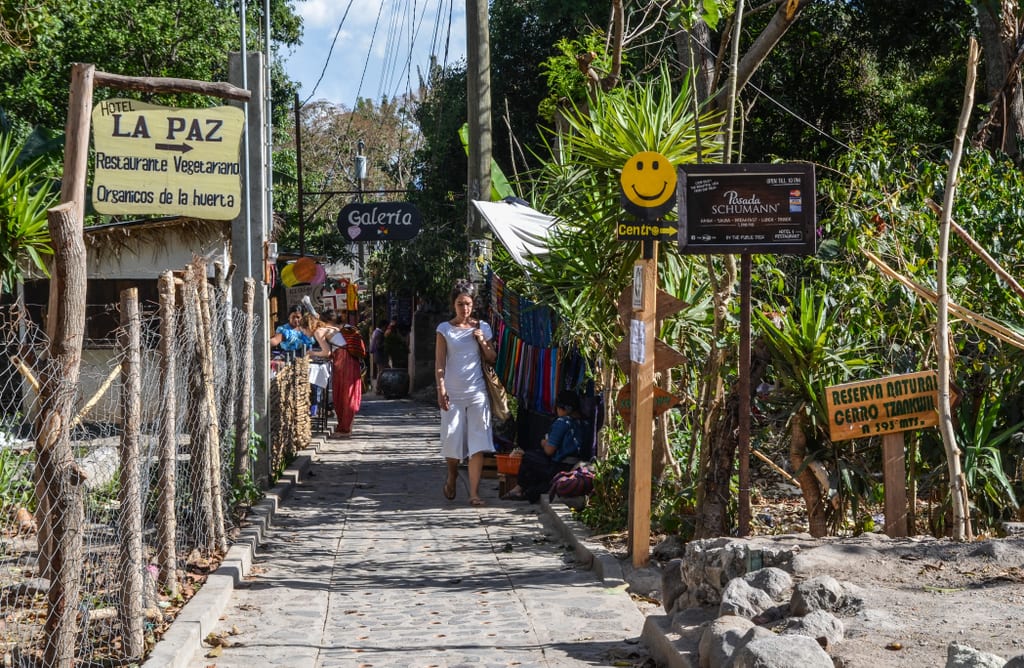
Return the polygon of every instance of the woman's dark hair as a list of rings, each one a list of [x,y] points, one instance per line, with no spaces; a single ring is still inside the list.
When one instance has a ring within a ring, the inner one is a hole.
[[[455,283],[450,295],[449,303],[453,305],[460,296],[467,295],[475,300],[477,294],[477,290],[474,283],[465,279],[458,279]]]
[[[556,407],[562,408],[570,413],[578,411],[580,407],[580,402],[578,394],[575,391],[566,389],[559,392],[556,401]]]
[[[293,313],[297,313],[301,315],[303,312],[303,308],[301,304],[295,304],[289,308],[288,313],[290,315]]]

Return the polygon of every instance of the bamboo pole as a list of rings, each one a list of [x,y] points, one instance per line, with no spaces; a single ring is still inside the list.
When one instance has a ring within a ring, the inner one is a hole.
[[[106,393],[121,372],[120,367],[113,367],[105,380],[94,394],[81,408],[71,421],[70,428],[76,427],[81,421]]]
[[[998,277],[1005,281],[1018,296],[1024,297],[1024,289],[1013,276],[1008,273],[966,230],[950,218],[949,223],[951,227],[972,250],[996,273]],[[925,201],[934,213],[941,215],[943,209],[929,198]]]
[[[948,242],[952,207],[958,181],[958,172],[974,97],[974,86],[979,53],[977,42],[971,37],[967,62],[967,74],[961,112],[954,140],[954,148],[950,158],[939,228],[939,250],[937,262],[937,309],[938,315],[935,332],[935,342],[937,350],[939,387],[938,396],[939,427],[942,435],[947,458],[953,514],[953,539],[964,540],[970,538],[971,532],[967,510],[969,506],[960,460],[961,451],[957,445],[952,421],[950,393],[950,368],[948,310],[949,297],[947,287]]]

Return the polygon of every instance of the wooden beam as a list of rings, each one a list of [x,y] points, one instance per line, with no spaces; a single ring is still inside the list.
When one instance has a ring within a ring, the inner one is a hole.
[[[207,82],[188,79],[161,77],[138,77],[95,71],[95,84],[122,90],[130,90],[151,93],[193,93],[246,102],[251,98],[251,92],[228,83],[218,82]]]

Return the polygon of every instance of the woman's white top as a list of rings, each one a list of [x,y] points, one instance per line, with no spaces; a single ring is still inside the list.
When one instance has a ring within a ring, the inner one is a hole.
[[[333,334],[326,339],[329,344],[334,348],[347,347],[347,341],[346,339],[340,330],[335,330]]]
[[[460,328],[452,326],[449,321],[443,321],[435,330],[445,338],[447,350],[444,383],[449,399],[454,403],[475,403],[487,400],[486,387],[483,375],[480,346],[473,335],[476,328]],[[488,322],[480,321],[478,327],[488,341],[494,337]]]

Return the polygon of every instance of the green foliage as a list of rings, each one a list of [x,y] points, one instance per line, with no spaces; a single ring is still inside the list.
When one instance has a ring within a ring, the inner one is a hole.
[[[676,0],[668,5],[668,20],[670,25],[677,26],[689,30],[699,21],[706,23],[711,30],[716,30],[721,19],[732,14],[735,8],[734,0]]]
[[[0,80],[5,82],[3,105],[30,125],[63,127],[67,108],[70,66],[75,62],[92,63],[101,71],[132,76],[175,77],[207,81],[227,81],[229,52],[239,51],[239,22],[237,4],[202,0],[107,0],[98,3],[85,0],[33,0],[23,13],[14,10],[15,17],[8,22],[11,4],[4,4],[4,25],[13,27],[11,40],[3,40],[0,49]],[[271,0],[273,50],[298,43],[302,27],[291,3],[286,0]],[[273,66],[277,75],[272,81],[273,107],[279,119],[288,112],[295,89],[278,63]],[[262,42],[262,1],[252,0],[246,4],[250,51]],[[195,95],[158,95],[145,98],[158,104],[202,107],[222,101]],[[94,93],[96,101],[114,96],[125,96],[126,92],[99,86]]]
[[[229,507],[237,509],[242,506],[250,506],[262,498],[263,492],[255,482],[252,470],[244,471],[241,481],[236,480],[231,487],[229,494]],[[248,449],[249,462],[256,461],[264,444],[263,437],[254,431],[250,435]]]
[[[51,246],[46,211],[57,202],[57,194],[43,172],[45,164],[44,158],[37,158],[20,167],[19,162],[23,147],[16,144],[11,133],[1,133],[0,138],[0,292],[11,291],[22,276],[28,262],[47,275],[46,258],[54,253]]]
[[[587,505],[580,511],[580,519],[591,528],[599,532],[621,531],[628,523],[629,475],[630,466],[629,457],[629,432],[608,431],[609,443],[606,457],[595,462],[593,466],[595,474],[594,490],[588,499]]]
[[[562,38],[554,45],[559,55],[551,56],[539,65],[549,93],[539,106],[539,116],[546,123],[554,125],[558,108],[568,103],[582,106],[588,99],[588,79],[580,68],[578,58],[584,56],[594,59],[588,65],[598,72],[607,72],[611,70],[611,55],[605,51],[606,37],[603,33],[594,31],[576,39]]]
[[[34,466],[34,459],[30,452],[17,449],[13,439],[5,432],[0,429],[0,510],[4,515],[8,515],[17,508],[23,507],[29,510],[34,510],[36,504],[32,474]]]
[[[777,384],[789,392],[797,405],[803,404],[812,407],[812,420],[823,430],[827,428],[827,415],[825,403],[825,388],[851,379],[856,371],[868,367],[869,360],[862,358],[861,342],[850,338],[836,326],[839,310],[831,306],[826,287],[805,286],[800,292],[798,304],[781,306],[769,314],[760,309],[754,312],[757,328],[770,353],[772,371]]]

